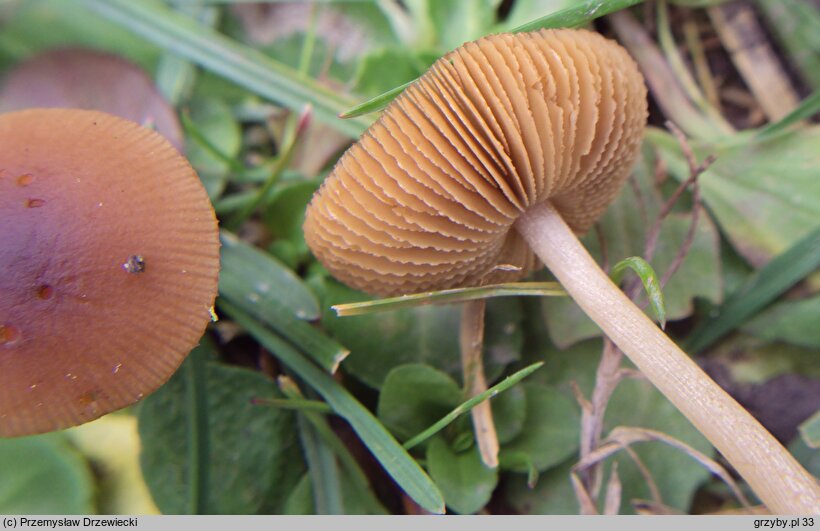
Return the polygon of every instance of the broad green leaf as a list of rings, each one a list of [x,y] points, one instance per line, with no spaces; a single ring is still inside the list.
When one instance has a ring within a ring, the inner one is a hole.
[[[396,367],[387,374],[380,393],[377,411],[379,420],[401,441],[407,440],[437,421],[458,405],[462,397],[462,391],[453,379],[446,374],[428,365],[416,364],[408,364]]]
[[[405,48],[392,47],[377,50],[363,57],[356,74],[355,83],[355,93],[365,96],[373,96],[381,94],[388,90],[414,80],[418,77],[428,68],[430,64],[413,51]]]
[[[505,455],[521,453],[528,455],[535,468],[540,471],[546,470],[565,460],[577,450],[579,441],[579,408],[573,400],[554,388],[534,383],[525,383],[521,386],[526,396],[526,418],[520,435],[502,447],[499,457],[502,467],[520,472],[528,471],[517,461],[513,463],[505,461]]]
[[[467,2],[460,0],[429,0],[429,12],[436,41],[440,52],[446,52],[452,50],[468,41],[472,41],[488,33],[495,21],[496,10],[501,0],[474,0]]]
[[[482,462],[477,447],[473,446],[465,452],[454,452],[442,438],[435,438],[429,444],[426,455],[427,467],[431,476],[441,490],[447,506],[458,514],[472,514],[480,510],[489,500],[498,481],[497,471],[486,467]]]
[[[543,366],[543,362],[537,362],[517,371],[486,390],[463,402],[433,424],[404,443],[404,448],[408,450],[425,441],[449,425],[477,405],[496,396],[512,388],[519,382]],[[514,419],[511,426],[501,426],[507,429],[507,433],[503,434],[507,439],[512,438],[523,429],[523,423],[518,422]],[[469,433],[461,433],[458,437],[467,436],[466,442],[468,446],[473,443]],[[525,403],[522,407],[526,407]]]
[[[205,445],[207,449],[207,506],[210,512],[222,514],[250,514],[279,512],[282,502],[304,472],[304,466],[298,444],[293,412],[253,404],[253,399],[258,397],[281,396],[275,384],[263,374],[214,362],[204,362],[204,403],[194,407],[187,398],[191,383],[183,370],[174,375],[161,389],[144,400],[139,411],[139,429],[143,447],[141,460],[144,476],[158,506],[165,514],[185,514],[190,508],[188,479],[190,475],[188,455],[191,433],[186,429],[192,415],[201,415],[195,408],[206,408]]]
[[[346,515],[385,515],[389,514],[379,501],[369,492],[364,492],[351,482],[349,476],[341,475],[342,487],[341,491]],[[289,495],[283,509],[283,514],[292,515],[311,515],[316,514],[310,477],[306,473]]]
[[[732,381],[744,384],[759,384],[781,375],[790,374],[798,374],[811,378],[820,378],[820,364],[817,363],[818,347],[807,348],[787,343],[773,342],[741,333],[735,335],[729,340],[721,342],[709,351],[709,358],[726,368]]]
[[[388,372],[399,365],[410,363],[424,363],[443,371],[460,382],[461,372],[457,331],[460,325],[461,305],[423,306],[382,313],[340,318],[329,308],[334,304],[366,300],[368,296],[327,279],[319,289],[323,291],[322,303],[326,311],[322,319],[323,327],[352,352],[344,363],[345,369],[371,387],[380,388]],[[519,300],[512,298],[499,298],[488,301],[485,328],[484,354],[485,368],[489,381],[495,380],[506,365],[518,359],[523,338],[521,324],[523,317]]]
[[[804,441],[810,448],[815,449],[820,448],[820,409],[817,412],[799,426],[799,431],[800,435]]]
[[[263,216],[265,223],[275,237],[287,240],[295,246],[296,250],[307,255],[308,249],[304,239],[302,228],[306,207],[320,183],[315,180],[284,183],[278,187],[276,195],[266,204]]]
[[[820,450],[808,447],[802,437],[796,437],[789,446],[788,449],[797,460],[798,462],[802,464],[809,473],[816,477],[820,476]]]
[[[530,348],[530,355],[523,361],[528,362],[537,359],[544,360],[545,364],[544,369],[533,376],[533,380],[543,384],[553,386],[562,392],[569,398],[573,398],[572,382],[588,397],[591,396],[595,382],[595,373],[602,354],[603,343],[600,338],[595,338],[578,342],[565,349],[561,349],[547,342]]]
[[[77,451],[72,448],[62,433],[50,434],[8,439],[0,438],[0,514],[44,515],[49,514],[95,514],[94,493],[94,480],[89,465]]]
[[[516,385],[492,399],[491,404],[497,435],[500,444],[504,444],[516,438],[523,431],[527,414],[527,402],[526,395],[522,388]]]
[[[809,348],[815,348],[820,349],[820,327],[818,323],[820,319],[820,295],[807,299],[796,301],[783,301],[772,306],[747,322],[741,329],[745,332],[772,341],[783,341]]]
[[[196,137],[189,128],[186,140],[186,156],[194,167],[212,199],[221,195],[232,167],[223,157],[235,160],[239,152],[241,143],[241,134],[239,126],[233,117],[230,107],[220,99],[212,98],[199,98],[191,103],[189,109],[190,126],[195,129]]]
[[[717,160],[699,179],[704,201],[723,232],[742,256],[758,268],[820,226],[820,182],[817,178],[816,169],[820,163],[820,127],[814,126],[759,141],[749,139],[737,145],[723,148],[704,148],[703,153],[717,153]],[[657,148],[672,174],[679,180],[688,178],[688,168],[672,135],[650,128],[646,138]]]
[[[650,428],[664,433],[681,441],[710,456],[714,454],[711,445],[652,385],[644,380],[623,380],[613,394],[606,411],[604,437],[609,429],[619,426],[634,426]],[[661,442],[636,443],[633,448],[651,473],[662,496],[663,503],[684,512],[688,512],[694,493],[698,486],[710,477],[710,473],[688,455]],[[621,511],[624,515],[634,513],[630,501],[636,498],[651,499],[649,490],[637,467],[627,455],[621,454],[616,457],[619,462],[618,470],[623,488]]]
[[[323,397],[336,413],[346,420],[396,483],[417,503],[430,512],[443,513],[444,503],[439,491],[430,479],[376,418],[343,387],[328,374],[312,363],[287,343],[271,332],[239,308],[223,301],[222,305],[234,320],[243,327],[278,359]]]
[[[570,480],[570,474],[576,460],[571,459],[540,475],[537,483],[533,488],[529,488],[526,476],[522,474],[516,474],[504,483],[504,490],[505,498],[516,511],[523,514],[577,515],[579,511],[579,505]]]
[[[158,46],[181,56],[228,79],[254,93],[277,102],[299,112],[306,104],[312,104],[316,118],[352,136],[358,136],[369,124],[365,119],[340,120],[336,117],[341,111],[350,106],[349,100],[294,69],[272,59],[260,52],[231,39],[214,30],[159,3],[146,1],[136,2],[128,0],[81,0],[76,3],[88,8]]]

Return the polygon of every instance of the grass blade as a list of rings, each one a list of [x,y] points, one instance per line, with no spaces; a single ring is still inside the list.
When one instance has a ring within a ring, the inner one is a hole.
[[[524,368],[509,376],[483,393],[477,395],[461,404],[428,428],[404,443],[404,448],[408,450],[425,441],[443,429],[461,415],[469,411],[474,407],[488,399],[493,397],[508,389],[543,366],[544,362],[538,362]]]
[[[271,256],[243,242],[227,231],[221,231],[220,238],[222,245],[221,251],[222,267],[219,282],[220,295],[273,328],[299,348],[310,355],[314,360],[331,373],[336,371],[342,360],[349,354],[348,350],[305,321],[317,319],[320,315],[318,303],[312,293],[294,273]]]
[[[514,28],[512,33],[535,31],[540,29],[561,28],[576,28],[584,25],[599,17],[628,8],[643,2],[643,0],[585,0],[574,6],[564,9]]]
[[[727,298],[723,305],[716,309],[717,314],[714,318],[704,322],[693,331],[686,345],[687,351],[693,354],[703,350],[746,321],[788,289],[820,266],[820,226],[811,233],[799,241],[790,248],[770,261],[767,265],[752,275],[741,289]]]
[[[305,410],[301,416],[311,425],[315,433],[325,446],[333,451],[344,469],[347,476],[355,485],[362,495],[370,500],[369,504],[375,507],[379,505],[373,492],[367,477],[360,467],[358,462],[330,425],[326,418],[314,411]],[[301,400],[305,402],[314,402],[305,400],[300,390],[294,381],[287,377],[283,376],[278,379],[280,388],[284,394],[294,400]],[[317,402],[323,405],[329,410],[329,406],[323,402]]]
[[[227,37],[215,30],[169,8],[160,3],[128,0],[79,0],[81,4],[168,51],[179,55],[263,97],[270,99],[298,112],[308,104],[312,105],[318,119],[346,134],[356,138],[370,125],[368,121],[359,119],[341,120],[337,115],[351,106],[351,102],[307,76],[288,66],[274,60],[262,53]]]
[[[513,29],[512,33],[535,31],[540,29],[559,28],[567,27],[572,28],[582,26],[597,18],[641,3],[644,0],[586,0],[573,7],[567,8],[527,23]],[[384,109],[392,100],[415,81],[412,81],[389,90],[373,98],[353,107],[339,114],[339,117],[345,119],[357,117]]]
[[[208,407],[206,392],[204,351],[200,348],[195,348],[189,355],[185,362],[185,372],[186,398],[188,402],[187,429],[187,455],[188,461],[187,472],[189,515],[210,514],[208,501],[210,461]]]
[[[388,298],[377,300],[335,305],[331,307],[339,317],[354,316],[380,312],[390,311],[430,304],[456,303],[492,297],[511,296],[566,296],[566,293],[557,282],[523,282],[521,283],[511,283],[465,288],[459,288]]]
[[[665,328],[666,320],[666,313],[663,293],[655,271],[650,264],[640,257],[629,257],[620,261],[613,267],[610,275],[612,280],[615,284],[619,284],[626,270],[630,269],[637,274],[641,281],[646,292],[651,306],[663,330]]]
[[[818,89],[802,101],[794,110],[778,121],[770,124],[761,129],[757,135],[757,139],[764,139],[784,130],[796,123],[809,118],[820,112],[820,89]]]
[[[357,117],[374,112],[380,111],[386,107],[391,101],[412,84],[415,81],[411,81],[394,88],[373,98],[351,108],[339,114],[339,118],[344,119],[348,119]]]
[[[401,445],[397,442],[378,420],[345,389],[328,374],[315,365],[283,340],[268,330],[244,311],[229,302],[223,301],[222,307],[229,315],[267,349],[323,397],[335,412],[346,420],[396,483],[417,503],[426,510],[435,513],[443,513],[445,508],[441,493],[433,482]]]

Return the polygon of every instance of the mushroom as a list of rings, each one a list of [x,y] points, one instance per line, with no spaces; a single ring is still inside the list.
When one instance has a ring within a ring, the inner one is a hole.
[[[337,278],[360,290],[380,295],[394,295],[518,279],[536,267],[538,258],[549,268],[570,295],[663,394],[723,453],[773,512],[806,513],[819,511],[817,483],[753,417],[724,392],[611,282],[579,242],[575,234],[585,232],[612,202],[637,158],[647,114],[646,91],[638,68],[623,48],[597,34],[583,30],[544,30],[532,33],[494,35],[466,44],[443,57],[389,106],[377,122],[345,153],[308,207],[304,228],[306,240],[316,256]]]
[[[207,194],[189,163],[159,134],[126,120],[97,111],[69,109],[34,109],[0,115],[0,374],[0,436],[18,436],[55,430],[82,423],[138,401],[166,381],[203,335],[217,291],[219,248],[216,218]]]

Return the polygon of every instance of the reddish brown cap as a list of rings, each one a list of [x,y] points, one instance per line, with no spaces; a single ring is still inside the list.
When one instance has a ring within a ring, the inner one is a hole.
[[[14,436],[49,431],[85,422],[138,401],[166,381],[199,340],[207,324],[217,290],[219,255],[217,221],[206,193],[190,164],[160,135],[135,123],[100,112],[68,109],[36,109],[0,115],[0,377],[0,436]]]
[[[382,116],[341,159],[309,205],[304,226],[306,241],[319,260],[337,277],[355,288],[383,296],[518,279],[538,264],[532,252],[513,227],[519,216],[533,205],[550,200],[574,231],[585,232],[611,203],[637,157],[647,114],[646,91],[637,66],[620,45],[586,30],[545,30],[533,33],[493,35],[464,45],[439,60],[385,110]]]

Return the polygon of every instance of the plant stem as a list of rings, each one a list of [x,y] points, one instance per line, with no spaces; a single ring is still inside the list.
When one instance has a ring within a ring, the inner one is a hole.
[[[820,512],[820,491],[815,481],[779,442],[744,409],[711,379],[635,305],[613,284],[580,243],[576,236],[548,201],[531,208],[518,219],[515,227],[582,309],[649,379],[729,461],[773,513],[804,514]]]
[[[460,332],[460,344],[462,368],[464,384],[464,393],[468,399],[487,390],[487,386],[482,360],[483,349],[484,323],[486,303],[485,299],[480,299],[464,303],[461,319]],[[488,468],[496,468],[498,464],[499,443],[492,415],[491,405],[489,401],[485,401],[476,405],[471,411],[476,441],[478,446],[482,461]]]

